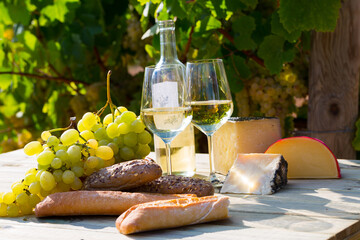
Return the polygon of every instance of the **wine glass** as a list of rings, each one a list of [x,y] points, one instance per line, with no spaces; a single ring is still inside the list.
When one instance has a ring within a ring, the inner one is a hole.
[[[187,62],[186,69],[186,79],[188,82],[190,88],[191,102],[191,106],[193,113],[192,123],[202,132],[207,135],[208,141],[210,170],[209,181],[216,187],[222,186],[222,181],[221,177],[215,174],[214,166],[213,143],[212,135],[228,120],[233,111],[233,104],[231,95],[223,63],[221,59],[209,59],[207,60],[200,60]]]
[[[172,175],[172,169],[170,155],[170,143],[178,134],[184,130],[191,121],[192,117],[192,111],[190,105],[190,101],[188,92],[188,88],[185,84],[184,77],[184,70],[183,66],[176,64],[166,64],[159,67],[150,66],[145,68],[145,72],[143,86],[141,104],[141,117],[144,123],[148,128],[152,132],[163,140],[165,144],[167,165],[167,175]]]

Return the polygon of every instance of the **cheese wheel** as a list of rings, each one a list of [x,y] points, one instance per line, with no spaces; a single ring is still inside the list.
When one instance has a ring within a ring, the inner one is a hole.
[[[221,174],[226,175],[233,164],[239,153],[264,153],[269,146],[281,138],[281,130],[279,118],[257,118],[231,118],[215,133],[213,138],[214,144],[214,161],[215,171]]]

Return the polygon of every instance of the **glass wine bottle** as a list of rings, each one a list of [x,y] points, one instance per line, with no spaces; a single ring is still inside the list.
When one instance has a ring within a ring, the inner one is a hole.
[[[172,171],[174,175],[193,176],[195,173],[195,154],[194,131],[193,125],[189,124],[185,129],[185,130],[175,137],[171,144],[171,151]],[[160,67],[165,65],[172,64],[180,65],[185,73],[185,66],[178,58],[176,49],[175,26],[174,20],[158,21],[160,36],[160,58],[155,67]],[[167,173],[166,164],[166,154],[164,142],[154,134],[154,141],[156,157],[156,161],[160,164],[164,173]]]

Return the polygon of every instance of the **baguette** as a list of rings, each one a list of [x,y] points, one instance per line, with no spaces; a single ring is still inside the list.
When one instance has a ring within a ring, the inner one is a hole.
[[[115,224],[120,233],[125,234],[129,234],[144,231],[159,229],[176,227],[218,220],[228,218],[228,211],[229,201],[228,197],[209,196],[198,198],[196,197],[170,200],[164,200],[136,205],[132,207],[118,217]]]
[[[116,191],[72,191],[70,192],[62,192],[49,195],[43,201],[36,205],[35,214],[37,217],[56,216],[81,215],[119,215],[134,205],[159,200],[164,200],[188,197],[193,197],[196,195],[190,194],[161,194],[139,193],[131,193]]]

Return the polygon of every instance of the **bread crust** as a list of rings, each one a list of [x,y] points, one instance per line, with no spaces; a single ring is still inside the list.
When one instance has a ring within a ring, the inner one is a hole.
[[[171,200],[164,200],[153,202],[136,205],[132,207],[117,218],[115,225],[119,232],[123,234],[129,234],[151,230],[176,227],[218,220],[228,218],[229,197],[210,196],[209,197],[193,198],[187,198]]]
[[[214,189],[211,183],[202,179],[198,178],[194,178],[172,175],[168,176],[163,176],[134,189],[128,189],[128,191],[133,192],[149,192],[153,193],[174,194],[195,194],[199,197],[214,195]]]
[[[160,166],[150,159],[138,159],[135,160],[124,162],[107,167],[103,168],[87,177],[84,183],[84,190],[124,190],[137,187],[158,178],[162,175],[162,171]]]
[[[173,199],[188,197],[193,197],[196,195],[176,194],[161,194],[139,193],[131,193],[116,191],[73,191],[69,192],[65,192],[55,193],[48,196],[35,207],[35,214],[37,217],[56,216],[83,215],[119,215],[131,207],[137,204],[160,200]]]

